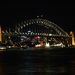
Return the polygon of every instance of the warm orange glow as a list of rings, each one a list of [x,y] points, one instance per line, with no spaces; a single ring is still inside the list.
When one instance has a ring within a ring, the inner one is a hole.
[[[75,41],[74,32],[71,31],[70,34],[72,37],[72,45],[75,45]]]

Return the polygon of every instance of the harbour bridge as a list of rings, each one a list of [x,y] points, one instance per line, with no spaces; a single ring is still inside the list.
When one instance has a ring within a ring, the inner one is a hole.
[[[4,35],[5,39],[5,43],[9,43],[11,45],[19,46],[20,47],[24,47],[22,46],[27,47],[53,47],[51,48],[58,47],[70,47],[71,45],[71,38],[64,30],[54,23],[48,20],[44,19],[36,18],[38,19],[30,19],[22,22],[14,26],[13,28],[9,27],[9,30],[6,30],[3,35]]]

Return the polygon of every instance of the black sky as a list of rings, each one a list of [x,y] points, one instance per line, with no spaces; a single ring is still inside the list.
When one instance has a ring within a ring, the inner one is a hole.
[[[21,1],[15,2],[7,2],[7,1],[2,3],[1,5],[0,3],[0,24],[5,26],[6,25],[15,25],[15,24],[24,20],[27,18],[29,19],[30,18],[36,18],[37,15],[43,15],[43,18],[47,19],[57,24],[61,27],[66,31],[68,32],[72,30],[73,31],[75,31],[74,24],[75,26],[75,22],[74,7],[74,3],[71,1],[72,2],[68,1],[57,1],[59,2],[55,1],[56,2],[52,1],[48,0],[50,1],[45,0],[47,1],[42,0],[44,1],[37,0],[39,1],[34,0],[36,1],[31,1],[19,2]]]

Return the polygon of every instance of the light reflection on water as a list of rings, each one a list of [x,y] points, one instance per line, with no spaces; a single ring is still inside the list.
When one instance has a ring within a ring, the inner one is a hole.
[[[32,50],[34,51],[28,50],[29,51],[25,50],[22,51],[22,48],[21,51],[16,50],[12,51],[14,50],[8,50],[0,52],[0,75],[61,75],[68,74],[73,75],[74,72],[72,71],[72,67],[74,71],[74,65],[75,65],[74,61],[75,61],[74,59],[75,55],[74,49],[72,50],[70,49],[66,50],[68,49],[64,50],[64,49],[59,50],[61,49],[49,50]]]

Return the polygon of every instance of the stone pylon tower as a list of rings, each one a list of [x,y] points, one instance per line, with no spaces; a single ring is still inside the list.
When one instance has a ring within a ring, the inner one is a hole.
[[[75,41],[74,32],[71,31],[70,34],[72,38],[72,45],[75,45]]]

